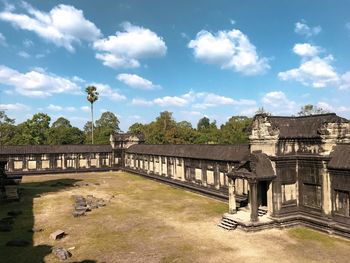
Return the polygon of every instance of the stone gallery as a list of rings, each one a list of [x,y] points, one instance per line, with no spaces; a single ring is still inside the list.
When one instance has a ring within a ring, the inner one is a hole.
[[[127,171],[220,199],[229,200],[229,209],[218,226],[228,229],[240,228],[249,231],[253,231],[268,228],[302,225],[328,232],[350,237],[349,195],[350,191],[350,121],[333,114],[327,114],[298,117],[281,117],[261,114],[255,116],[248,144],[226,145],[145,145],[143,135],[117,134],[111,135],[111,145],[21,146],[1,146],[0,157],[7,159],[6,172],[9,178],[27,174],[90,171],[123,170]]]

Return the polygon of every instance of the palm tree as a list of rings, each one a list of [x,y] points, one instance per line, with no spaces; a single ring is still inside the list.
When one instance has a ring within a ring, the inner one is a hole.
[[[85,91],[87,94],[87,100],[90,102],[91,106],[91,125],[92,137],[91,141],[93,145],[94,142],[93,127],[94,126],[93,115],[93,103],[98,100],[98,97],[99,93],[95,90],[97,90],[95,86],[88,86],[85,90]]]

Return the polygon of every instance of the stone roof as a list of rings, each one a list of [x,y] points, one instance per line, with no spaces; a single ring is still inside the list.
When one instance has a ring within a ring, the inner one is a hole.
[[[338,116],[334,113],[327,113],[329,114],[324,114],[304,116],[295,117],[275,116],[266,116],[268,121],[273,125],[270,129],[279,130],[279,138],[318,138],[322,135],[324,131],[322,129],[326,123],[348,123],[350,122],[346,119]],[[262,115],[256,115],[255,119],[256,118]]]
[[[345,169],[350,169],[350,144],[337,144],[333,149],[333,150],[330,155],[331,159],[329,163],[328,162],[328,167],[331,169],[342,169],[347,170]]]
[[[240,163],[240,165],[235,169],[228,173],[228,177],[233,178],[240,178],[260,180],[272,179],[272,178],[276,177],[275,173],[273,169],[272,164],[270,160],[266,154],[262,153],[252,153],[247,155],[246,155]]]
[[[140,144],[138,145],[134,145],[130,147],[126,150],[127,153],[146,154],[161,156],[180,157],[198,159],[212,160],[225,161],[239,161],[246,156],[249,152],[249,144],[222,145],[199,144],[193,145],[188,144],[186,145],[170,145],[166,144],[162,145],[156,145]]]
[[[1,145],[0,148],[0,155],[7,155],[30,154],[39,154],[60,153],[105,153],[112,152],[112,148],[111,145],[23,145],[19,146]]]

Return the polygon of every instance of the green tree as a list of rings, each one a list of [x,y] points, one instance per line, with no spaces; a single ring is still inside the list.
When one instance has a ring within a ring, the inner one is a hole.
[[[96,121],[96,143],[101,144],[108,144],[109,142],[110,134],[117,132],[120,132],[119,123],[120,123],[117,117],[114,113],[108,111],[103,113],[102,114],[100,118],[100,119]]]
[[[220,132],[219,142],[223,144],[227,144],[244,143],[248,142],[249,140],[250,129],[252,124],[252,118],[249,118],[245,116],[232,116],[225,124],[221,125]]]
[[[65,144],[82,144],[84,141],[84,134],[80,129],[76,127],[72,127],[70,121],[62,117],[60,117],[54,122],[48,132],[48,144],[58,145]]]
[[[135,123],[131,125],[128,130],[128,133],[130,133],[134,135],[141,134],[139,133],[144,133],[145,127],[146,126],[140,123]]]
[[[197,124],[197,130],[200,131],[208,130],[210,127],[210,119],[206,117],[204,117],[200,119]]]
[[[16,133],[16,126],[14,125],[15,121],[15,120],[10,118],[6,115],[5,111],[0,111],[0,145],[6,145],[14,143],[12,141]]]
[[[18,125],[16,134],[13,139],[13,143],[17,145],[33,145],[46,144],[47,142],[48,131],[50,127],[50,123],[51,119],[47,114],[43,113],[38,113],[33,115],[32,119],[28,119],[28,120]]]
[[[314,105],[308,104],[303,106],[302,106],[299,112],[298,113],[299,116],[306,116],[310,115],[321,114],[327,113],[330,111],[325,110],[322,108]]]
[[[99,92],[98,94],[97,90],[95,86],[88,86],[85,90],[85,91],[87,94],[87,99],[90,103],[91,107],[91,144],[94,144],[94,131],[93,122],[94,124],[93,115],[93,103],[98,100]]]
[[[219,137],[219,131],[216,124],[216,121],[210,122],[210,118],[204,117],[198,121],[197,126],[198,135],[195,141],[196,144],[214,144],[218,143]]]

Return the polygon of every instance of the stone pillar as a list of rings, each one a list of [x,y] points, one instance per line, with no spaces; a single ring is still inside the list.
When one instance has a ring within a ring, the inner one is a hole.
[[[65,154],[62,154],[61,159],[61,167],[62,169],[66,169],[66,161]]]
[[[206,161],[202,160],[200,160],[200,165],[202,177],[202,181],[204,186],[207,186],[207,165]]]
[[[162,175],[162,168],[163,164],[162,163],[162,159],[160,155],[158,158],[159,163],[157,164],[159,164],[158,167],[158,171],[159,175]]]
[[[327,169],[327,164],[324,160],[322,163],[323,167],[322,170],[322,181],[323,179],[322,186],[322,191],[323,191],[322,195],[323,199],[322,202],[323,214],[328,217],[331,217],[332,209],[332,204],[331,193],[332,191],[331,186],[330,175]]]
[[[99,153],[96,153],[96,168],[100,168],[101,164],[100,155]]]
[[[250,200],[251,218],[251,222],[257,222],[258,220],[258,209],[257,190],[257,186],[258,182],[256,181],[251,181],[249,182],[250,190],[250,195],[249,202]]]
[[[186,173],[185,163],[183,158],[178,158],[180,159],[181,167],[181,181],[185,181],[186,179],[185,175]]]
[[[235,180],[230,178],[228,179],[229,201],[229,212],[230,214],[234,214],[237,213],[236,205],[235,190]]]
[[[215,163],[214,172],[214,184],[216,189],[220,189],[220,165],[217,163]]]

